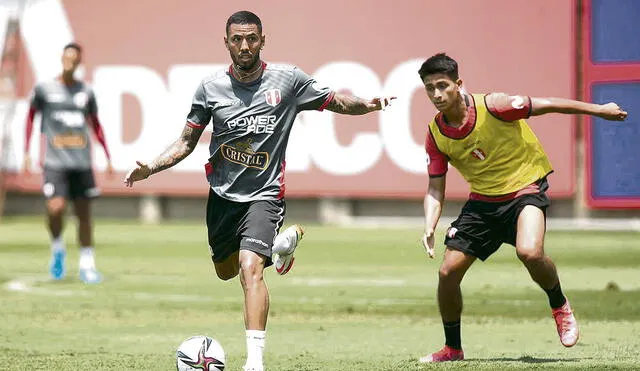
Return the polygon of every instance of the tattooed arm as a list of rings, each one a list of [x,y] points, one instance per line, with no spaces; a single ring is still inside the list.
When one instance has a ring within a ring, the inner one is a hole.
[[[362,115],[371,112],[383,109],[390,104],[395,97],[376,97],[370,100],[367,100],[353,96],[340,94],[336,93],[328,104],[326,109],[336,113],[354,115]]]
[[[133,183],[147,178],[154,174],[167,169],[175,165],[188,156],[195,148],[201,135],[204,130],[204,126],[200,127],[187,123],[184,128],[180,137],[160,155],[149,164],[136,161],[137,167],[129,172],[123,181],[128,187],[132,187]]]

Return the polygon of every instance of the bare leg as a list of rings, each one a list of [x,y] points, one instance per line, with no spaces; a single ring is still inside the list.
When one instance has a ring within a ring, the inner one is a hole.
[[[462,297],[460,288],[460,284],[466,272],[473,263],[476,258],[453,249],[447,248],[445,251],[444,259],[439,271],[438,298],[439,307],[443,322],[453,322],[460,321],[462,309]]]
[[[63,225],[64,213],[66,206],[66,202],[64,197],[57,196],[49,199],[46,202],[48,218],[48,226],[52,240],[54,240],[61,236]]]
[[[439,271],[438,300],[439,308],[442,319],[445,336],[445,346],[442,350],[418,359],[420,363],[425,363],[449,361],[455,361],[464,359],[461,342],[461,316],[463,304],[460,286],[460,284],[466,272],[476,259],[476,258],[448,247],[445,251],[444,258]]]
[[[265,257],[249,250],[241,250],[239,255],[240,257],[240,280],[244,291],[245,301],[245,326],[247,330],[265,330],[269,307],[269,296],[267,287],[263,277],[263,272],[266,259]]]
[[[78,198],[74,200],[74,210],[78,220],[78,236],[79,242],[81,247],[89,247],[93,246],[93,236],[91,210],[91,200],[87,198]]]
[[[62,236],[63,225],[66,202],[64,197],[57,196],[47,200],[46,204],[47,208],[48,228],[50,232],[51,240],[51,260],[49,264],[49,270],[51,277],[55,280],[61,280],[65,275],[65,261],[66,251]]]
[[[240,280],[244,291],[245,303],[244,313],[245,319],[247,354],[247,359],[245,365],[245,369],[250,369],[263,370],[263,353],[265,345],[266,334],[265,332],[269,307],[269,293],[263,276],[263,272],[266,260],[265,257],[249,250],[240,250]]]
[[[529,272],[533,280],[545,290],[550,290],[559,285],[559,280],[556,268],[553,262],[544,252],[545,220],[542,210],[532,205],[527,205],[521,212],[518,219],[516,245],[516,252],[518,257],[523,263]]]
[[[516,246],[517,255],[528,270],[533,280],[547,293],[561,343],[568,348],[577,343],[579,336],[579,328],[571,307],[563,293],[560,284],[555,264],[544,252],[545,219],[542,210],[532,205],[528,205],[522,211],[518,219]]]

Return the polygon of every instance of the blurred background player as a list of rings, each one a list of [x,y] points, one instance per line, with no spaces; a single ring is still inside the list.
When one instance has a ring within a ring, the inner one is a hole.
[[[294,251],[303,231],[297,226],[292,226],[276,236],[285,215],[284,191],[285,153],[289,135],[297,113],[304,110],[328,110],[343,114],[360,115],[383,109],[393,98],[374,98],[370,100],[339,94],[325,87],[319,87],[315,80],[294,66],[267,64],[260,59],[260,52],[265,44],[261,21],[257,15],[247,11],[241,11],[233,14],[227,21],[224,42],[233,63],[228,68],[204,79],[196,90],[187,122],[179,139],[160,156],[147,165],[140,161],[124,180],[128,186],[176,164],[192,152],[206,125],[213,121],[209,161],[205,167],[210,186],[206,217],[210,248],[217,275],[221,280],[229,280],[239,274],[245,297],[245,320],[247,343],[247,358],[244,369],[248,371],[262,371],[266,324],[269,306],[268,290],[263,278],[263,269],[272,264],[272,253],[278,274],[285,274],[292,267]]]
[[[53,80],[39,83],[33,89],[30,108],[27,116],[24,165],[24,172],[30,174],[31,161],[29,154],[29,149],[35,113],[41,113],[41,130],[47,140],[44,158],[44,184],[42,189],[45,196],[51,242],[51,251],[50,274],[53,279],[60,280],[65,276],[65,262],[66,250],[62,235],[66,200],[71,198],[78,221],[78,237],[80,248],[79,271],[80,279],[86,283],[99,283],[102,278],[95,265],[90,205],[92,198],[98,195],[92,168],[89,126],[93,129],[96,137],[104,149],[108,162],[107,173],[113,173],[110,158],[104,134],[97,115],[97,105],[93,90],[85,83],[75,78],[74,74],[82,58],[82,49],[77,43],[70,43],[64,47],[62,57],[62,74]]]
[[[460,323],[462,308],[461,282],[466,272],[477,258],[484,261],[505,242],[515,246],[517,255],[529,272],[533,280],[547,293],[561,343],[568,348],[575,345],[579,336],[579,329],[570,305],[562,291],[555,265],[544,251],[544,238],[546,227],[546,210],[549,205],[547,175],[553,171],[547,156],[538,140],[524,119],[548,113],[583,114],[595,115],[608,120],[622,121],[628,115],[614,103],[601,105],[560,98],[531,98],[527,96],[511,96],[499,93],[483,94],[468,94],[463,90],[456,61],[444,54],[438,54],[424,61],[419,72],[429,98],[439,112],[430,123],[425,147],[429,158],[429,188],[424,202],[425,214],[425,231],[422,241],[430,257],[434,257],[434,232],[441,214],[444,197],[448,163],[455,167],[471,186],[471,193],[459,216],[446,232],[444,259],[439,271],[438,302],[444,328],[446,344],[442,350],[421,358],[419,362],[435,362],[461,360],[465,357],[461,346]]]

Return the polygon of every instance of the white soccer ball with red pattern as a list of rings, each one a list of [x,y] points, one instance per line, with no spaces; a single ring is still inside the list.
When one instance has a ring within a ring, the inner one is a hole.
[[[181,343],[176,353],[176,366],[178,371],[223,371],[225,367],[225,354],[221,345],[215,339],[205,336],[193,336]]]

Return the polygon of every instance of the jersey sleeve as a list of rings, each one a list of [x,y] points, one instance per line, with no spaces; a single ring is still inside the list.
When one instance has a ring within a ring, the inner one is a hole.
[[[44,98],[42,89],[40,85],[35,85],[32,91],[30,99],[30,107],[36,111],[41,111],[43,107],[44,103]]]
[[[334,92],[327,87],[323,87],[318,85],[317,81],[298,68],[293,68],[293,85],[294,93],[298,109],[298,111],[309,110],[318,110],[322,111],[334,96]]]
[[[503,121],[510,122],[522,119],[530,118],[532,106],[530,97],[518,95],[509,95],[501,93],[492,93],[485,96],[485,103],[489,112],[495,117]]]
[[[190,126],[198,128],[202,128],[206,126],[210,122],[211,118],[211,113],[207,106],[206,92],[204,88],[204,82],[201,82],[195,92],[192,102],[191,109],[187,117],[187,121]]]
[[[428,130],[427,135],[425,142],[425,148],[427,155],[427,160],[429,177],[440,177],[446,175],[448,168],[448,161],[447,156],[440,151],[430,130]]]

